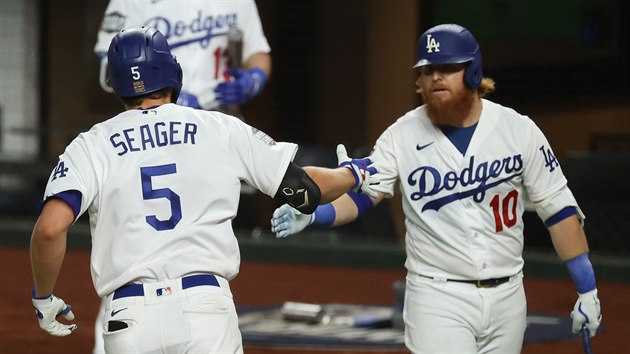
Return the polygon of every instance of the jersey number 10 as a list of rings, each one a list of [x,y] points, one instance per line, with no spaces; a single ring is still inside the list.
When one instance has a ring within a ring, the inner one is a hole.
[[[515,225],[517,220],[516,209],[518,197],[518,190],[511,190],[501,202],[499,194],[493,197],[490,202],[495,219],[495,229],[497,233],[503,231],[504,226],[509,228]]]

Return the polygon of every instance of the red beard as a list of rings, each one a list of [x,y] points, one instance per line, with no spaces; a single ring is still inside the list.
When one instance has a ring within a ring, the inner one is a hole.
[[[424,89],[421,93],[426,106],[426,110],[427,114],[435,124],[440,124],[457,123],[466,116],[473,106],[475,98],[474,91],[467,88],[456,92],[450,91],[452,94],[451,98],[444,100],[436,97],[432,94],[426,94]]]

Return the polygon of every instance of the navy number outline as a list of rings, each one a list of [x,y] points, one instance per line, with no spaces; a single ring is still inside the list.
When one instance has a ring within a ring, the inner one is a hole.
[[[180,196],[169,188],[163,188],[153,189],[152,182],[152,177],[170,174],[175,174],[177,171],[175,163],[165,165],[142,167],[140,168],[142,191],[144,200],[165,198],[170,202],[171,210],[171,217],[166,220],[160,220],[154,215],[147,215],[145,218],[147,223],[158,231],[173,230],[182,218],[182,212]]]

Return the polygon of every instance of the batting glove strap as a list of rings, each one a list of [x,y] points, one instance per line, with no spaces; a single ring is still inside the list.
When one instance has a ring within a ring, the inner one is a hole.
[[[44,298],[39,298],[35,297],[34,290],[32,292],[32,304],[35,309],[35,313],[39,323],[40,328],[52,335],[57,336],[67,336],[78,327],[76,324],[66,325],[61,323],[56,320],[57,316],[62,316],[67,320],[71,321],[75,318],[70,305],[68,305],[61,299],[52,294]]]
[[[591,337],[595,335],[597,330],[600,325],[602,318],[601,308],[597,289],[594,289],[583,294],[578,294],[578,299],[571,314],[572,321],[572,329],[573,333],[577,333],[581,330],[583,326],[587,328]]]

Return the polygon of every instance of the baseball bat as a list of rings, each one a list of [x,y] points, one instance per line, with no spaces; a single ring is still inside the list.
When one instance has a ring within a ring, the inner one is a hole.
[[[242,67],[242,58],[243,36],[243,32],[235,25],[231,25],[228,34],[228,52],[230,60],[231,67],[235,69]],[[242,114],[239,106],[231,106],[226,108],[226,113],[239,118],[244,121],[244,118]]]
[[[590,334],[588,330],[584,325],[580,331],[580,333],[582,338],[582,342],[584,351],[584,354],[593,354],[591,341],[590,336]]]

